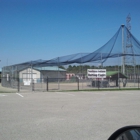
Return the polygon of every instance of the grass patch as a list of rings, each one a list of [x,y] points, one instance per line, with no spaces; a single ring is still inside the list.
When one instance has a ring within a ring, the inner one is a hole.
[[[0,90],[0,93],[15,93],[15,91],[6,91]]]
[[[133,90],[140,90],[140,88],[119,88],[121,89],[117,88],[109,89],[110,88],[104,89],[100,88],[102,89],[98,88],[100,89],[89,89],[75,90],[61,90],[63,91],[58,90],[58,92],[74,92],[87,91],[120,91]]]

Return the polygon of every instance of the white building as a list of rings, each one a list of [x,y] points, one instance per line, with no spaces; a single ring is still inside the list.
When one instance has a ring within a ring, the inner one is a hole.
[[[20,71],[19,74],[20,82],[23,82],[25,86],[26,85],[30,85],[30,84],[32,81],[32,79],[34,83],[43,82],[45,82],[46,78],[49,78],[49,81],[55,81],[55,79],[66,79],[66,70],[56,67],[37,67],[35,68],[27,68]]]

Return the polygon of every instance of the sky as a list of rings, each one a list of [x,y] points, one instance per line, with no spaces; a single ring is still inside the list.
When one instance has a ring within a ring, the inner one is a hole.
[[[126,17],[130,12],[131,18],[131,31],[134,36],[139,40],[140,40],[140,0],[0,0],[0,65],[0,69],[4,66],[16,64],[24,62],[36,60],[40,59],[47,60],[58,57],[78,53],[87,53],[92,52],[101,47],[114,35],[122,24],[126,24]]]

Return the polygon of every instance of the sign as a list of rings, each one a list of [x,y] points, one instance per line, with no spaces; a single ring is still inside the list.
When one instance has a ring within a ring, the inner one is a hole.
[[[31,81],[23,81],[24,85],[30,85],[31,83]]]
[[[106,78],[106,69],[87,69],[87,77],[90,78]]]
[[[9,81],[9,74],[7,74],[7,81]]]

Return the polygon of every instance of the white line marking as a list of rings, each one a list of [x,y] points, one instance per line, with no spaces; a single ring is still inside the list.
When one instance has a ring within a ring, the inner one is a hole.
[[[22,94],[16,93],[18,95],[22,97],[25,97],[21,95]]]
[[[55,92],[58,94],[63,94],[72,96],[76,96],[73,94],[65,93]]]

